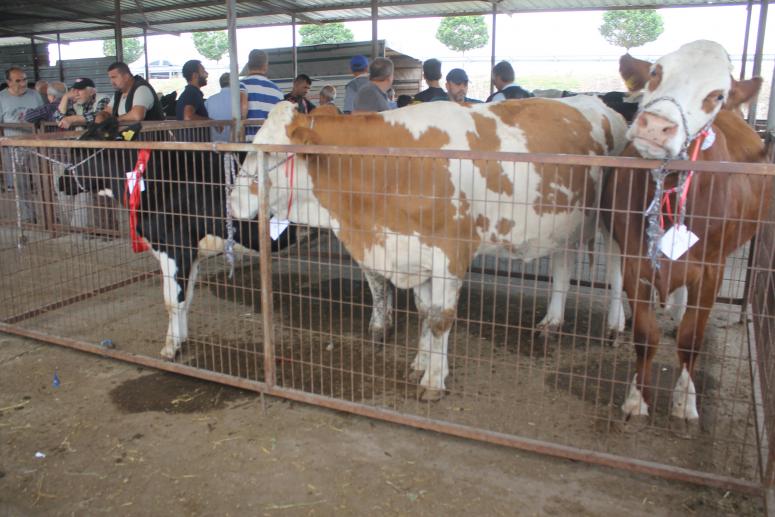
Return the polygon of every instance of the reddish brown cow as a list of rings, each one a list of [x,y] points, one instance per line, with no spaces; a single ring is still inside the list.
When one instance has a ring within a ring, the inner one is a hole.
[[[632,306],[633,339],[637,358],[637,370],[622,408],[627,417],[646,417],[652,401],[649,386],[652,362],[661,334],[652,302],[652,290],[656,290],[663,301],[673,292],[685,286],[687,290],[686,310],[678,325],[677,344],[681,373],[673,392],[671,415],[689,424],[697,422],[696,394],[692,374],[703,339],[707,321],[721,284],[726,258],[754,236],[761,214],[765,213],[772,194],[772,180],[768,176],[696,172],[687,191],[685,224],[700,240],[675,261],[659,251],[650,254],[647,230],[649,223],[644,214],[654,197],[655,184],[650,173],[644,170],[618,169],[607,178],[602,197],[604,220],[622,251],[624,289]],[[653,64],[624,56],[619,70],[630,89],[645,88],[640,112],[627,134],[631,142],[624,155],[664,159],[682,158],[693,149],[702,130],[713,125],[696,159],[706,161],[760,162],[764,160],[764,147],[758,135],[732,110],[755,94],[761,85],[761,79],[739,82],[731,78],[728,54],[717,43],[700,41],[685,46]],[[678,193],[669,194],[661,212],[667,231],[673,224],[665,207],[677,208]],[[679,173],[669,173],[664,181],[666,191],[678,184]]]

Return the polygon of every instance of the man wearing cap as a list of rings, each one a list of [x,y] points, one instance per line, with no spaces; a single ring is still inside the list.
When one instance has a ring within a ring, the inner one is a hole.
[[[379,112],[389,110],[390,108],[387,92],[392,85],[394,68],[392,61],[390,59],[381,57],[374,60],[369,67],[369,82],[357,91],[353,104],[353,112]]]
[[[61,99],[57,110],[54,114],[54,119],[58,122],[59,128],[68,129],[74,126],[85,125],[89,124],[93,122],[96,114],[104,110],[110,101],[110,97],[104,97],[96,102],[96,91],[94,82],[88,78],[78,78],[73,84],[70,89]]]
[[[350,63],[350,68],[354,78],[347,83],[345,90],[345,96],[343,110],[346,114],[352,113],[355,96],[360,89],[369,83],[369,66],[368,59],[362,55],[356,55],[351,58]]]
[[[208,74],[199,60],[189,60],[182,66],[182,73],[187,83],[185,89],[177,100],[176,107],[176,119],[180,121],[197,120],[205,120],[209,119],[208,113],[205,103],[201,88],[207,84]]]
[[[450,70],[446,77],[446,83],[447,95],[435,98],[434,101],[445,100],[451,101],[460,104],[467,104],[481,103],[480,100],[468,98],[467,93],[469,80],[465,70],[458,68]]]
[[[284,100],[295,103],[297,106],[297,110],[301,113],[308,113],[316,107],[306,96],[310,89],[312,80],[307,74],[299,74],[293,81],[292,91],[284,96]]]
[[[248,100],[247,119],[266,119],[273,106],[283,100],[283,93],[277,85],[266,77],[269,62],[267,53],[263,50],[255,49],[250,52],[248,62],[242,72],[245,76],[241,82],[241,87],[244,86]],[[258,126],[246,126],[245,131],[246,141],[251,142],[258,131]]]
[[[420,92],[414,96],[414,100],[420,102],[428,102],[438,97],[446,96],[446,92],[440,87],[439,82],[441,78],[441,63],[438,59],[433,58],[426,60],[423,64],[423,77],[428,86],[428,88]]]
[[[533,97],[533,94],[525,90],[514,83],[515,79],[515,73],[513,68],[509,62],[505,61],[501,61],[492,68],[492,79],[497,91],[488,97],[486,102],[496,102],[507,99],[520,99]]]

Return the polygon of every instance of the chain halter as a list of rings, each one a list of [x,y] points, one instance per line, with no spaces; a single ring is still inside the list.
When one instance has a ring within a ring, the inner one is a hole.
[[[677,204],[678,216],[674,224],[679,226],[684,224],[686,207],[685,202],[692,176],[694,171],[681,171],[676,186],[666,191],[664,187],[665,178],[672,172],[666,166],[670,158],[665,158],[660,167],[651,170],[651,175],[655,185],[655,191],[652,200],[644,214],[648,219],[648,225],[646,231],[648,239],[648,252],[653,268],[658,271],[661,265],[659,261],[659,243],[664,233],[664,222],[662,216],[662,206],[666,203],[670,211],[669,195],[674,192],[681,192],[680,200]],[[685,160],[689,158],[687,151],[692,142],[699,138],[697,145],[692,155],[692,161],[696,160],[700,148],[705,137],[713,132],[711,128],[715,115],[709,122],[693,135],[689,133],[687,118],[684,109],[676,99],[670,96],[662,96],[651,100],[639,109],[635,119],[658,102],[666,101],[673,104],[677,109],[681,118],[682,129],[686,137],[677,156],[678,159]]]

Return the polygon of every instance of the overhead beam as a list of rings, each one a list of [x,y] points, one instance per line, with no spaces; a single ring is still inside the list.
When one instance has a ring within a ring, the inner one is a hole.
[[[38,40],[45,41],[51,43],[56,43],[57,41],[56,39],[50,38],[45,37],[34,34],[26,33],[5,27],[0,27],[0,33],[6,33],[10,37],[33,37]]]

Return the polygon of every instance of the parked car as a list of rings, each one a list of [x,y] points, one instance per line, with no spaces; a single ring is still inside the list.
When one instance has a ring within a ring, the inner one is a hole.
[[[155,60],[150,62],[148,67],[149,71],[149,75],[151,79],[167,79],[180,76],[181,74],[182,65],[177,65],[167,60]]]

